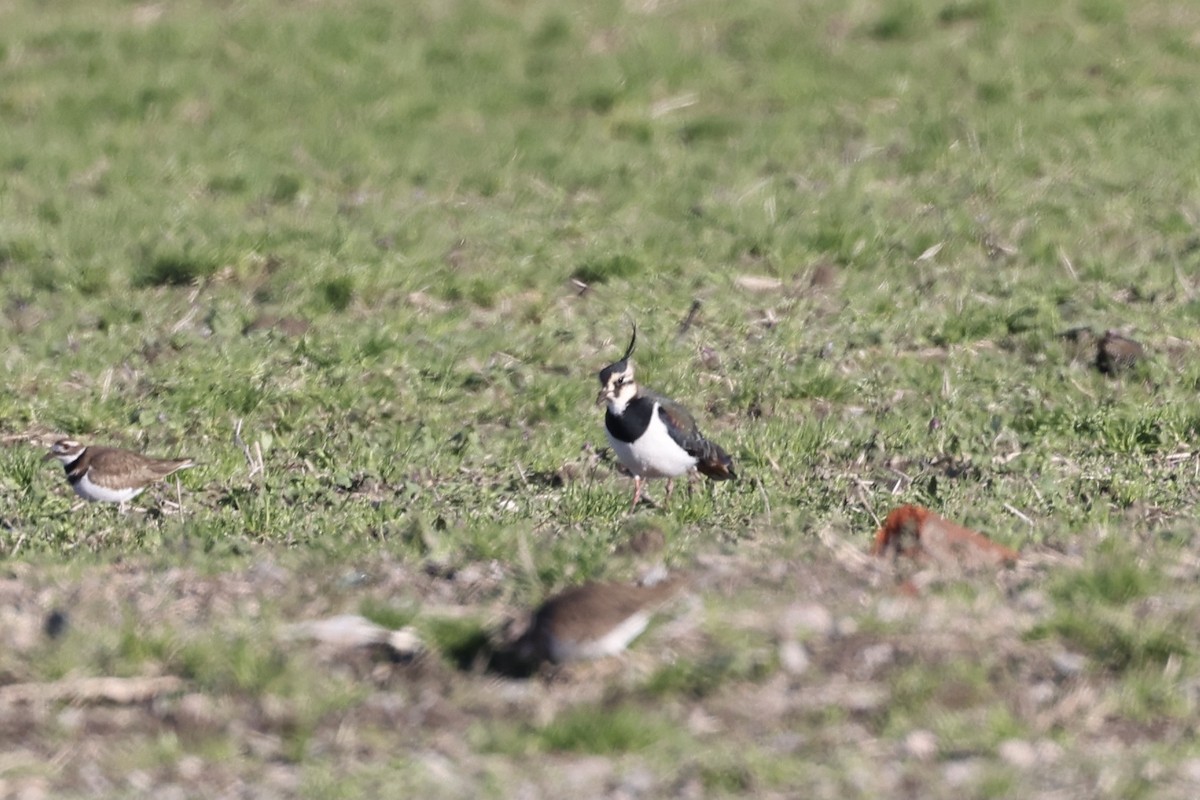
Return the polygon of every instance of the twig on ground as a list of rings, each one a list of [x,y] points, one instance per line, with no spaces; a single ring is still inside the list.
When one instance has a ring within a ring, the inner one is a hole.
[[[876,527],[882,527],[882,522],[874,510],[870,502],[869,488],[861,479],[856,476],[850,476],[859,494],[859,501],[874,521]]]
[[[1062,264],[1072,279],[1078,281],[1079,277],[1070,258],[1064,249],[1060,245],[1058,248],[1058,254]]]
[[[111,367],[105,371],[102,382],[100,397],[102,403],[108,400],[114,372]]]
[[[690,329],[693,324],[702,304],[699,299],[694,298],[688,311],[680,325],[676,335],[676,339],[681,339]]]
[[[767,524],[771,523],[772,516],[770,500],[760,477],[755,477],[754,481],[762,498],[764,504]]]
[[[256,442],[253,454],[250,448],[241,436],[243,421],[240,417],[235,423],[234,440],[235,444],[241,449],[247,461],[249,468],[248,478],[264,471],[263,459],[261,449],[261,444]]]
[[[1034,524],[1033,520],[1027,515],[1008,503],[1003,503],[1003,508],[1024,522],[1032,528]]]

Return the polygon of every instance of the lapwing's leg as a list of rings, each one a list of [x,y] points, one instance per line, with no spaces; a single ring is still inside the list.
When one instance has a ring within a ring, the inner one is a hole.
[[[665,492],[665,497],[663,505],[664,509],[665,509],[670,500],[673,493],[674,485],[674,478],[667,478]]]
[[[177,494],[177,504],[179,509],[179,513],[182,517],[183,511],[182,501],[181,494],[181,483],[178,474],[176,474],[175,479]]]
[[[635,486],[635,490],[632,504],[631,505],[631,511],[636,508],[636,506],[641,497],[643,486],[643,477],[634,475]]]

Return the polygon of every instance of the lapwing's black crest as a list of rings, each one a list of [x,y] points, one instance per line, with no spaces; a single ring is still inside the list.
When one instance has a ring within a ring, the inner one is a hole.
[[[623,356],[617,361],[603,368],[599,373],[599,381],[602,386],[607,386],[614,375],[624,374],[629,371],[629,360],[634,350],[636,344],[637,334],[636,324],[634,324],[630,342]]]

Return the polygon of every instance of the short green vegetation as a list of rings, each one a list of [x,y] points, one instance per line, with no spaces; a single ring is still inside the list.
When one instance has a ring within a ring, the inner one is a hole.
[[[54,700],[0,731],[0,796],[222,796],[249,786],[286,797],[737,796],[882,797],[1195,796],[1200,750],[1190,743],[1197,682],[1200,328],[1200,7],[1166,0],[866,0],[854,3],[452,0],[234,3],[11,0],[0,8],[0,687],[98,677],[181,677],[185,692],[132,705]],[[694,573],[696,602],[634,644],[634,660],[503,677],[486,668],[508,623],[551,591],[592,578],[627,580],[654,561]],[[638,379],[684,402],[737,463],[740,482],[649,487],[650,502],[629,515],[632,485],[607,454],[594,374],[620,354],[636,321]],[[857,561],[887,510],[916,501],[1030,555],[1013,572],[898,584]],[[77,505],[59,465],[39,460],[55,434],[199,462],[134,501],[132,511]],[[430,652],[413,663],[372,652],[339,657],[277,635],[284,624],[347,613],[419,633]],[[1140,341],[1144,355],[1107,376],[1094,366],[1106,330]],[[817,633],[796,626],[816,603],[832,617]]]

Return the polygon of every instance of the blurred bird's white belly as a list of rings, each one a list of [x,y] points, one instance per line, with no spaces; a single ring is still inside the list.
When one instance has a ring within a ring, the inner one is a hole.
[[[683,474],[695,467],[697,461],[675,442],[655,409],[655,413],[651,415],[649,426],[640,438],[631,443],[618,440],[606,431],[610,445],[620,462],[635,475],[646,478],[675,477]]]
[[[553,636],[549,643],[549,657],[557,663],[602,658],[620,653],[645,630],[651,618],[647,612],[639,611],[630,616],[604,635],[595,639],[575,641]]]

